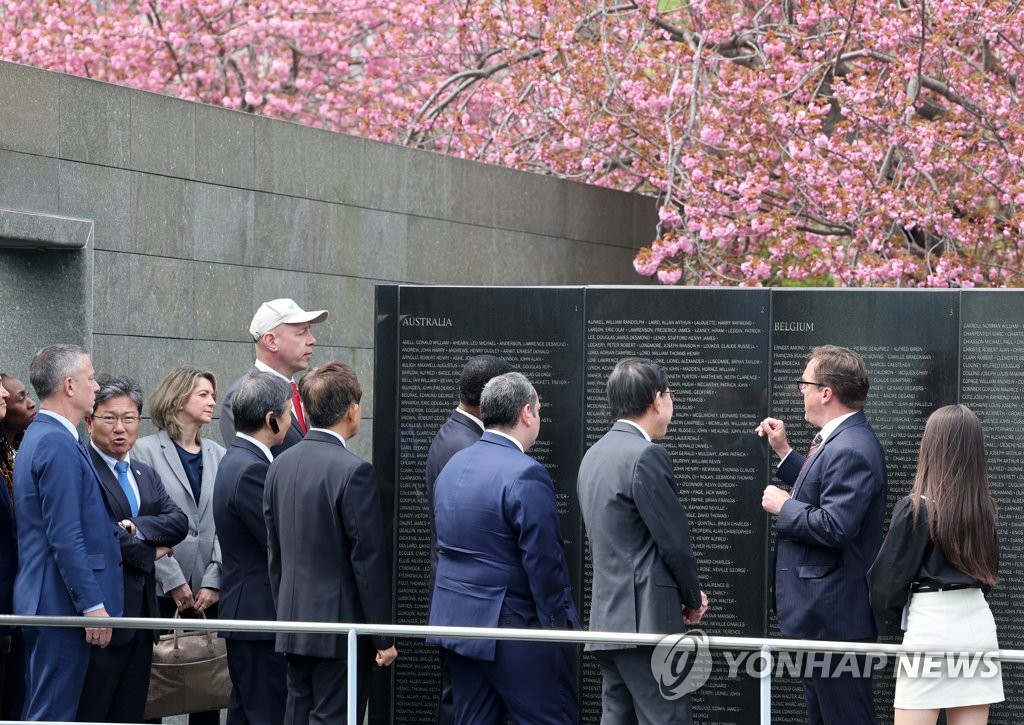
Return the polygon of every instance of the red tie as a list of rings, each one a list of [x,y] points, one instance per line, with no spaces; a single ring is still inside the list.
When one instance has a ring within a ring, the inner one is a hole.
[[[294,381],[290,381],[292,391],[293,413],[296,420],[303,434],[305,435],[307,431],[307,427],[303,411],[297,383]]]

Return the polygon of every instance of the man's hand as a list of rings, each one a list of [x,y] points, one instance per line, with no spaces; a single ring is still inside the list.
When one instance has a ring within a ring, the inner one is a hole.
[[[194,609],[198,613],[204,612],[219,601],[219,590],[202,587],[195,599]]]
[[[788,442],[784,422],[781,420],[768,417],[764,419],[755,429],[755,431],[759,437],[767,437],[769,444],[780,458],[784,458],[791,451],[791,447]]]
[[[684,606],[682,610],[685,624],[690,625],[695,625],[699,623],[706,612],[709,606],[708,598],[705,592],[701,591],[701,607],[696,610]]]
[[[173,556],[173,548],[161,545],[157,545],[155,548],[155,560],[159,560],[165,556]]]
[[[175,603],[178,611],[181,612],[187,609],[193,608],[195,601],[191,590],[187,582],[169,591],[169,593]]]
[[[762,498],[762,508],[767,512],[774,515],[778,515],[784,503],[791,498],[789,493],[774,485],[769,485],[764,490]]]
[[[379,667],[385,667],[389,666],[394,662],[398,655],[397,649],[393,646],[385,650],[377,650],[375,658],[376,665]]]
[[[88,644],[105,648],[109,643],[111,638],[112,632],[111,628],[103,627],[95,628],[85,627],[85,637]],[[83,613],[87,617],[108,617],[109,615],[103,606],[99,609],[94,611]]]

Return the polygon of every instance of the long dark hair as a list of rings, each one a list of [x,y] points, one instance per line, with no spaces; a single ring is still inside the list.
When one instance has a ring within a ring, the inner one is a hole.
[[[913,520],[916,528],[922,504],[926,509],[931,540],[943,553],[950,564],[982,583],[992,585],[996,583],[998,566],[998,548],[996,534],[997,510],[989,491],[984,440],[981,422],[972,410],[965,405],[950,405],[938,409],[928,419],[921,443],[916,477],[911,493],[914,504]]]

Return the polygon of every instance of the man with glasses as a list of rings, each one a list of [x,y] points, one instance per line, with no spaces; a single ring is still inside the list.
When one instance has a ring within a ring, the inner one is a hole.
[[[578,495],[591,550],[593,565],[590,630],[632,633],[684,632],[684,625],[696,625],[709,606],[700,586],[697,566],[690,543],[687,514],[680,501],[668,452],[654,441],[664,438],[673,415],[673,393],[669,390],[666,369],[647,360],[630,358],[619,361],[607,381],[607,397],[614,423],[610,431],[587,451],[579,468]],[[602,671],[603,724],[634,722],[664,725],[686,725],[692,721],[689,695],[670,700],[663,696],[651,665],[654,647],[616,644],[587,644],[586,650],[594,653]]]
[[[187,517],[166,492],[157,474],[146,464],[131,459],[130,452],[138,437],[143,400],[141,386],[129,378],[100,377],[93,413],[84,416],[91,439],[89,453],[102,485],[102,494],[118,522],[117,536],[121,551],[124,588],[124,617],[159,617],[155,592],[154,561],[173,552],[171,547],[183,540],[188,531]],[[143,722],[149,684],[153,646],[159,635],[157,630],[114,629],[108,648],[92,648],[78,715],[80,722]]]
[[[862,357],[850,349],[828,345],[812,349],[797,388],[803,397],[806,421],[820,429],[805,456],[791,449],[782,420],[767,417],[756,430],[782,459],[776,475],[792,488],[789,493],[771,484],[764,489],[762,500],[764,511],[777,516],[774,606],[782,635],[789,638],[874,642],[883,626],[870,609],[866,574],[880,549],[887,491],[884,451],[863,412],[870,383]],[[854,725],[875,724],[871,677],[863,656],[857,658],[857,668],[841,667],[842,655],[831,658],[829,665],[805,668],[804,684],[809,723]]]

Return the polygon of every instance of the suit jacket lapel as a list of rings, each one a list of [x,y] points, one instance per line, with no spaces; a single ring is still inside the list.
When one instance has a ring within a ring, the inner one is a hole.
[[[116,504],[110,507],[116,519],[120,520],[131,516],[131,509],[126,497],[116,477],[109,467],[99,454],[90,446],[89,453],[103,489],[106,491],[108,503]]]
[[[793,490],[791,496],[795,498],[807,476],[814,467],[818,465],[822,457],[825,447],[834,440],[841,432],[850,427],[864,423],[865,417],[863,411],[859,411],[846,419],[824,440],[815,453],[814,457],[803,468],[794,484]]]
[[[193,492],[184,469],[173,442],[166,431],[158,431],[158,437],[165,460],[165,461],[174,473],[177,484],[184,490],[190,499],[194,500]],[[164,481],[165,488],[169,482]]]
[[[203,460],[200,495],[200,500],[198,506],[201,518],[203,511],[208,508],[211,502],[215,482],[216,472],[213,467],[208,463],[213,459],[208,450],[212,442],[206,439],[201,439],[201,449],[203,456]]]

